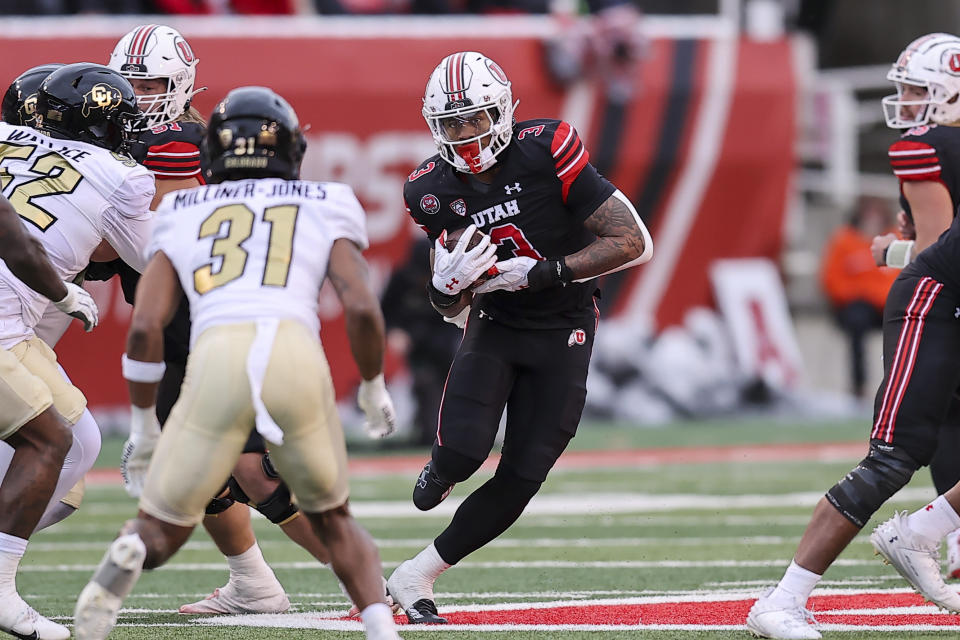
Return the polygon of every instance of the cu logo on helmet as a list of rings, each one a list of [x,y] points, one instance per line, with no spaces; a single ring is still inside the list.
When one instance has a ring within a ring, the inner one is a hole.
[[[114,87],[103,83],[98,83],[91,88],[91,90],[84,95],[84,103],[82,109],[82,113],[85,117],[89,116],[92,110],[98,108],[104,111],[118,107],[122,100],[122,95],[120,91]]]

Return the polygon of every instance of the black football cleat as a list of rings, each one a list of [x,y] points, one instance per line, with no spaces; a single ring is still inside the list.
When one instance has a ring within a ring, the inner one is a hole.
[[[426,464],[418,478],[413,491],[413,503],[420,511],[426,511],[432,509],[441,503],[450,493],[456,483],[448,483],[437,476],[431,469],[432,460]]]
[[[426,599],[420,599],[404,611],[410,624],[447,624],[447,619],[439,616],[437,608],[433,600]]]

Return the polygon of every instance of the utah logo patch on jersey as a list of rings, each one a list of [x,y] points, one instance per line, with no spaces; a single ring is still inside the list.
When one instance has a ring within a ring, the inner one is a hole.
[[[584,330],[579,328],[573,330],[570,335],[568,339],[568,347],[585,344],[586,340],[586,334]]]
[[[462,217],[466,215],[467,211],[467,207],[464,199],[460,198],[450,203],[450,206],[454,213]]]
[[[420,201],[420,207],[426,214],[435,214],[439,211],[440,207],[439,199],[434,194],[425,194]]]

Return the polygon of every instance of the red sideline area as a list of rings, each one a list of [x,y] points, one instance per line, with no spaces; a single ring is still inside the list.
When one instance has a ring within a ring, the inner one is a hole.
[[[563,454],[554,468],[561,469],[587,469],[617,467],[648,467],[675,464],[705,464],[723,462],[772,462],[798,460],[838,461],[862,458],[868,446],[862,441],[845,443],[811,443],[744,445],[697,447],[678,447],[655,449],[573,451]],[[393,474],[417,474],[430,456],[426,451],[422,455],[354,458],[349,461],[350,476],[371,476]],[[114,485],[122,483],[119,468],[92,469],[85,477],[88,484]],[[481,468],[494,469],[499,460],[499,455],[491,455]]]

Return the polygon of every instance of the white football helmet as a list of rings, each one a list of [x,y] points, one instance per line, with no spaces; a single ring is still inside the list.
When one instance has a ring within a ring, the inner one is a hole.
[[[138,96],[138,103],[146,117],[143,128],[147,129],[169,123],[177,119],[188,109],[192,97],[204,89],[194,90],[197,60],[188,43],[176,29],[162,25],[149,24],[140,26],[127,33],[117,44],[111,55],[108,66],[129,79],[163,79],[167,81],[167,92],[160,94]]]
[[[496,162],[496,156],[506,148],[512,137],[513,115],[516,104],[512,100],[511,84],[503,70],[492,60],[478,52],[467,51],[455,53],[444,58],[431,74],[424,95],[422,112],[443,159],[462,172],[479,173],[488,169]]]
[[[944,33],[931,33],[914,40],[902,52],[887,74],[887,79],[895,83],[898,94],[883,97],[882,102],[887,125],[898,129],[914,127],[931,122],[946,125],[960,124],[960,47],[960,37]],[[920,98],[904,97],[904,90],[907,85],[926,89],[926,97]],[[912,118],[901,107],[920,107]]]

